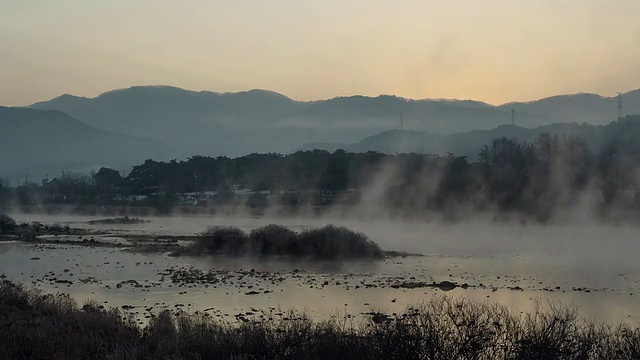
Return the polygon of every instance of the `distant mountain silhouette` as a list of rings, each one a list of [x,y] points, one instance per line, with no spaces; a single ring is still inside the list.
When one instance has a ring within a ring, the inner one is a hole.
[[[310,143],[354,143],[369,136],[399,128],[401,113],[404,119],[404,129],[445,135],[476,130],[489,130],[511,122],[511,108],[516,110],[516,125],[529,128],[554,123],[577,123],[604,124],[618,116],[615,99],[592,94],[562,95],[526,103],[513,103],[497,106],[470,100],[444,100],[436,99],[414,100],[385,95],[376,97],[352,96],[312,102],[299,102],[277,93],[264,90],[254,90],[236,93],[199,92],[164,86],[139,86],[105,93],[95,98],[87,98],[64,95],[48,101],[33,104],[31,108],[60,110],[96,128],[157,139],[173,146],[177,158],[195,154],[236,156],[254,152],[287,152]],[[640,112],[640,89],[623,95],[625,113]]]
[[[470,161],[475,161],[478,154],[483,146],[490,145],[493,140],[504,137],[530,142],[536,141],[542,134],[559,135],[578,137],[585,141],[594,152],[602,151],[607,145],[621,141],[640,143],[640,115],[633,115],[621,120],[617,120],[605,125],[591,125],[584,123],[552,124],[531,128],[527,128],[511,125],[503,125],[490,130],[476,130],[469,132],[450,135],[435,135],[424,132],[397,130],[384,131],[355,143],[342,145],[341,149],[350,152],[362,152],[373,151],[390,154],[397,153],[413,153],[443,155],[450,153],[457,155],[469,157]],[[322,144],[304,145],[299,150],[305,150],[318,149],[332,152],[336,150],[336,143],[326,148]]]
[[[18,175],[29,174],[34,178],[48,174],[53,176],[62,171],[87,171],[98,166],[109,166],[116,167],[133,165],[149,158],[166,158],[170,152],[166,145],[159,141],[135,137],[118,133],[99,130],[81,122],[62,112],[52,110],[46,111],[33,109],[0,107],[0,169],[0,176],[13,178]]]
[[[411,129],[428,131],[434,133],[448,134],[471,129],[491,128],[509,122],[509,113],[486,104],[447,100],[412,100],[391,96],[384,95],[373,98],[361,96],[342,97],[311,103],[294,119],[290,119],[290,122],[298,121],[309,126],[317,124],[351,128],[360,127],[374,127],[380,129],[393,129],[400,127],[400,117],[404,117],[404,126]],[[543,118],[533,120],[540,122],[545,122]]]
[[[532,114],[547,117],[555,122],[585,122],[595,124],[602,124],[608,122],[617,115],[617,107],[615,99],[603,97],[595,94],[575,94],[573,95],[564,95],[551,97],[535,101],[522,103],[511,103],[500,106],[499,108],[506,110],[513,108],[516,112]]]
[[[277,144],[280,133],[266,134],[264,129],[274,129],[274,123],[296,112],[300,104],[275,92],[256,90],[239,93],[219,94],[211,92],[195,92],[172,87],[154,86],[152,87],[133,87],[128,89],[111,91],[92,99],[64,95],[47,102],[34,104],[32,108],[61,110],[91,125],[102,129],[158,139],[174,146],[177,151],[176,158],[197,154],[220,155],[233,155],[245,151],[266,151],[264,147],[251,145],[265,142],[265,136],[274,137],[271,141]],[[297,136],[308,133],[308,129],[299,129]],[[279,150],[277,145],[271,150]]]
[[[446,150],[443,143],[447,136],[440,135],[434,135],[422,132],[401,130],[389,130],[364,139],[354,144],[347,146],[345,150],[352,152],[360,152],[375,151],[389,154],[394,153],[409,153],[436,154],[441,153]]]

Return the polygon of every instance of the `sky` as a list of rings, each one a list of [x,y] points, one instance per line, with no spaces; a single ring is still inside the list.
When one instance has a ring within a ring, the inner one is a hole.
[[[513,101],[526,101],[563,93],[593,92],[608,96],[640,87],[640,0],[276,0],[0,0],[0,105],[25,105],[52,98],[65,93],[93,97],[109,90],[137,85],[171,85],[193,90],[236,91],[258,88],[276,91],[297,100],[316,100],[356,94],[373,96],[391,94],[413,99],[432,98],[472,99],[497,104]]]

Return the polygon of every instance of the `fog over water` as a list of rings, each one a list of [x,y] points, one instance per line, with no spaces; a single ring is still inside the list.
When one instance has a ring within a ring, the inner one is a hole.
[[[118,235],[128,234],[157,235],[195,235],[211,225],[235,225],[246,231],[270,223],[278,223],[300,230],[332,223],[365,233],[385,250],[405,251],[425,255],[391,258],[381,261],[318,261],[236,257],[170,257],[165,253],[134,254],[121,249],[84,247],[71,245],[31,245],[24,243],[0,243],[0,273],[17,280],[31,281],[44,290],[69,292],[81,302],[93,298],[113,306],[145,306],[164,303],[168,308],[183,303],[184,309],[193,311],[216,307],[222,316],[251,308],[305,309],[315,316],[358,314],[374,308],[396,311],[434,295],[462,296],[483,301],[494,301],[522,310],[530,310],[538,302],[556,301],[577,306],[582,316],[610,322],[639,322],[640,304],[636,298],[640,293],[640,263],[636,260],[640,250],[636,227],[582,223],[559,225],[535,225],[473,221],[451,224],[393,220],[356,220],[331,216],[322,218],[275,218],[194,216],[186,217],[151,217],[149,223],[129,225],[88,225],[87,221],[100,217],[62,215],[11,214],[20,222],[67,223],[72,227],[106,231],[105,241],[117,241]],[[285,279],[277,284],[251,274],[240,275],[246,280],[209,287],[172,284],[159,275],[171,267],[192,267],[206,271],[213,269],[240,273],[252,269],[270,274],[280,274]],[[446,293],[433,288],[402,289],[392,288],[389,284],[405,282],[439,282],[444,280],[471,285],[468,289],[457,288]],[[69,285],[35,281],[51,271],[59,278],[73,279],[73,284]],[[115,287],[119,282],[135,279],[140,284],[157,284],[148,288]],[[246,291],[257,288],[271,293],[248,296]],[[77,279],[96,279],[83,285]],[[373,283],[387,285],[383,287],[365,287]]]
[[[319,1],[152,1],[0,1],[0,360],[7,359],[379,359],[640,359],[640,5],[640,0],[432,1],[331,0]]]

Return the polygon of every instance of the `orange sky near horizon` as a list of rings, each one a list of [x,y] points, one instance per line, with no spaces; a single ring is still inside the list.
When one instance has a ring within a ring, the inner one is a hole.
[[[25,105],[52,98],[64,93],[92,97],[109,90],[137,85],[162,84],[195,90],[236,91],[258,88],[276,91],[298,100],[315,100],[355,94],[368,95],[391,94],[409,98],[446,98],[473,99],[495,104],[513,101],[526,101],[564,93],[593,92],[608,96],[640,87],[640,0],[456,0],[452,1],[386,0],[269,0],[206,1],[202,0],[91,0],[0,0],[0,105]]]

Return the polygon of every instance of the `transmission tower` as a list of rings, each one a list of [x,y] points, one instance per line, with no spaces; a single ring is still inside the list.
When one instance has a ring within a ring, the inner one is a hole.
[[[511,124],[514,125],[515,125],[515,109],[513,108],[511,108]]]
[[[404,123],[403,112],[401,112],[400,117],[400,129],[403,130],[404,128]]]
[[[617,96],[617,102],[618,118],[623,118],[624,114],[623,113],[623,106],[622,93],[619,92]]]

